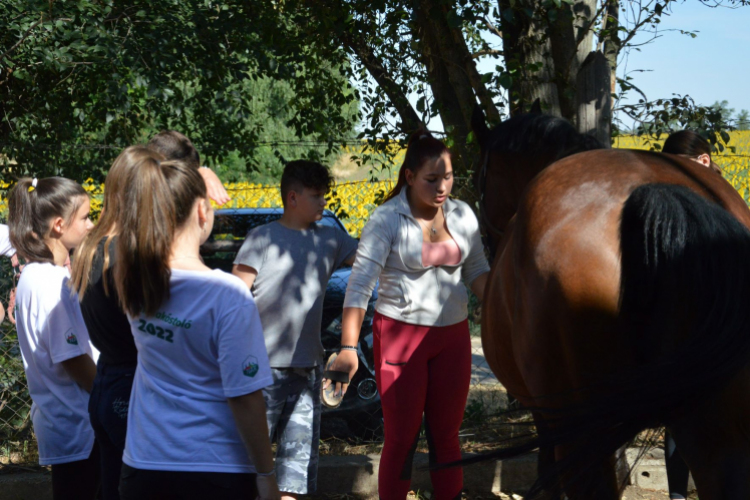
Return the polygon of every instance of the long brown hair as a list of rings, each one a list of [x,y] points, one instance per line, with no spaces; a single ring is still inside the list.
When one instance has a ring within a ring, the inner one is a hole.
[[[107,276],[110,265],[110,259],[109,248],[113,238],[117,232],[117,222],[123,205],[122,198],[124,193],[128,187],[128,178],[132,171],[137,171],[146,161],[157,165],[164,159],[161,154],[142,146],[131,146],[122,151],[113,163],[105,180],[105,187],[102,213],[96,225],[83,241],[76,251],[76,257],[72,264],[71,287],[77,291],[79,299],[82,300],[88,287],[91,276],[92,265],[100,240],[107,237],[104,247],[102,277],[105,293],[109,294],[109,289]]]
[[[30,178],[21,178],[10,193],[8,203],[8,223],[11,243],[19,255],[29,262],[41,262],[54,263],[54,257],[51,250],[44,240],[50,233],[52,218],[61,217],[68,222],[81,205],[83,197],[88,196],[84,188],[74,181],[61,177],[49,177],[34,181]]]
[[[450,155],[450,151],[446,145],[441,141],[433,137],[430,132],[424,128],[420,128],[410,137],[402,166],[400,168],[397,183],[383,201],[387,201],[399,195],[400,191],[407,186],[406,175],[406,170],[411,170],[415,175],[427,161],[436,159],[446,153]]]
[[[162,163],[144,162],[136,169],[132,169],[128,178],[128,189],[124,191],[118,224],[118,237],[116,243],[116,259],[114,267],[116,288],[122,309],[133,317],[142,314],[149,316],[155,315],[162,303],[169,298],[169,283],[171,274],[168,262],[176,230],[188,220],[197,199],[207,199],[206,186],[198,171],[180,162],[171,161]]]

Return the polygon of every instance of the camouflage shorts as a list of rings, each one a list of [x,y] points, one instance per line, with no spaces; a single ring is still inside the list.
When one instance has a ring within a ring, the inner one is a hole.
[[[319,445],[321,408],[320,397],[322,374],[322,366],[311,368],[272,368],[274,383],[263,390],[267,411],[267,418],[271,439],[277,441],[276,466],[277,481],[280,491],[301,494],[310,494],[315,492],[317,488],[318,453]]]

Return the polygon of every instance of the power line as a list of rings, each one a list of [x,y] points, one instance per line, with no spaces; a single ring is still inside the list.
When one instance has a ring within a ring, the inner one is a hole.
[[[370,144],[368,141],[353,139],[338,139],[329,141],[300,140],[280,141],[263,141],[251,143],[240,149],[245,149],[266,146],[278,147],[282,146],[301,147],[312,147],[316,146],[327,147],[329,144],[335,146],[351,145],[366,146]],[[123,150],[125,146],[105,144],[77,144],[55,143],[37,143],[15,142],[0,142],[0,147],[19,148],[33,148],[45,150],[79,149],[82,150]],[[197,149],[209,149],[212,145],[209,143],[195,145]]]

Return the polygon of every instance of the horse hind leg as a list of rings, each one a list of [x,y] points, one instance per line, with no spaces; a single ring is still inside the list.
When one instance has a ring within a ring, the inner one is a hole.
[[[555,456],[554,447],[548,446],[540,447],[538,455],[537,473],[539,478],[547,478],[549,483],[536,498],[540,500],[563,500],[563,494],[559,479],[555,473],[554,469],[555,463]]]
[[[617,462],[615,454],[597,463],[591,464],[584,469],[578,469],[576,473],[572,474],[568,471],[562,473],[562,481],[565,494],[569,500],[620,500],[624,485],[618,481],[616,466]],[[556,446],[555,451],[556,460],[561,460],[571,452],[571,446]],[[580,455],[582,450],[578,450],[574,452]]]
[[[538,478],[543,482],[543,490],[534,497],[543,500],[563,500],[563,493],[560,481],[555,469],[555,446],[540,446],[538,454],[537,469]],[[538,435],[543,438],[548,433],[548,429],[544,422],[544,417],[536,413],[532,412]]]

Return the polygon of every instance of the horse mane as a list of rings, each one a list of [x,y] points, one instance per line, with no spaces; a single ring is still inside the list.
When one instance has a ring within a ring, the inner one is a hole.
[[[483,115],[476,112],[472,118],[472,126],[483,151],[500,152],[523,153],[538,158],[551,159],[550,163],[579,152],[597,149],[603,149],[604,145],[595,138],[589,135],[580,133],[565,119],[548,115],[530,113],[517,115],[502,123],[492,130],[487,130]]]

